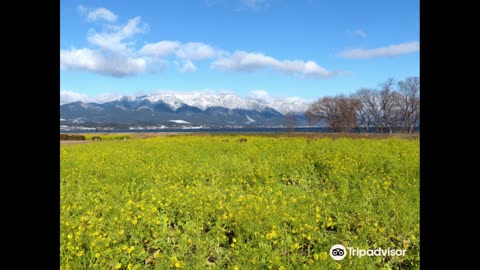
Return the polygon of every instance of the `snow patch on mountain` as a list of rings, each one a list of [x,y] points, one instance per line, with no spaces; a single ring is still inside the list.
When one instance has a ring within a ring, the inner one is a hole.
[[[101,110],[103,110],[103,108],[98,106],[96,106],[92,104],[81,102],[80,101],[80,106],[85,109]]]
[[[184,120],[169,120],[169,122],[177,123],[178,124],[191,124],[191,123]]]
[[[146,106],[141,106],[137,108],[136,111],[144,110],[148,110],[152,111],[154,110],[150,107]]]
[[[120,105],[116,105],[115,107],[122,110],[127,111],[128,109],[124,106]]]
[[[247,123],[253,123],[257,121],[251,118],[247,115],[246,114],[247,120],[246,124]]]

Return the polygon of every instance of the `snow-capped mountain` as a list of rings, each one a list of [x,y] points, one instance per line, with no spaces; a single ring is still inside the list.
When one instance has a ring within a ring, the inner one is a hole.
[[[85,103],[102,103],[125,100],[134,103],[140,103],[147,100],[153,103],[162,101],[174,110],[178,108],[184,104],[205,110],[209,107],[222,107],[232,109],[261,110],[266,107],[272,108],[283,114],[290,112],[304,112],[308,107],[310,101],[296,97],[276,98],[270,97],[264,90],[252,91],[259,93],[245,98],[232,94],[213,94],[206,92],[174,93],[157,93],[140,96],[127,96],[113,97],[103,96],[94,98],[84,95],[67,93],[61,93],[61,105],[77,101],[81,101]]]
[[[244,98],[231,94],[212,94],[199,92],[197,93],[182,94],[162,93],[146,95],[136,97],[132,96],[123,96],[108,102],[100,103],[73,102],[61,105],[60,110],[61,117],[68,122],[111,123],[122,124],[163,124],[167,125],[173,123],[179,124],[188,123],[192,125],[221,126],[277,126],[285,124],[285,113],[294,112],[299,116],[298,121],[303,124],[303,111],[309,106],[304,100],[293,98],[280,100],[271,98]]]
[[[223,107],[229,109],[236,109],[255,110],[259,111],[269,106],[262,104],[256,100],[242,98],[238,96],[230,94],[211,94],[199,92],[200,93],[180,94],[175,94],[165,93],[146,95],[134,98],[138,100],[148,100],[153,103],[160,101],[162,101],[170,106],[174,110],[178,108],[184,104],[205,110],[210,107]]]

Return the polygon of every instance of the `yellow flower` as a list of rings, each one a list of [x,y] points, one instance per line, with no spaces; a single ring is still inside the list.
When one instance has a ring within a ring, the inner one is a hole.
[[[277,232],[276,234],[275,230],[270,231],[272,232],[266,234],[266,238],[269,239],[271,239],[277,237]]]
[[[233,269],[235,270],[239,270],[239,267],[235,265]]]
[[[120,269],[122,265],[121,263],[117,263],[115,266],[115,269]]]

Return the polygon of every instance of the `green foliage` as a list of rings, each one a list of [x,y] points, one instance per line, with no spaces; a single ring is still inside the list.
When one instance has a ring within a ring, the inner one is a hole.
[[[247,136],[247,142],[240,143],[241,136],[173,136],[121,142],[111,141],[61,147],[61,184],[60,269],[305,269],[419,269],[419,140],[389,139],[330,139],[280,138]],[[405,257],[347,257],[338,263],[328,256],[329,248],[338,242],[347,247],[408,249]]]

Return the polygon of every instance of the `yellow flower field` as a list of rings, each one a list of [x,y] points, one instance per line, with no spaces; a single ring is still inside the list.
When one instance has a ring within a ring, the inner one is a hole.
[[[419,229],[419,139],[317,139],[253,136],[226,136],[173,136],[121,141],[106,141],[60,147],[61,184],[60,269],[330,269],[419,269],[420,254]],[[370,249],[378,248],[407,249],[405,257],[346,257],[341,262],[330,258],[329,249],[334,244]],[[240,138],[246,138],[247,142],[240,142]]]

